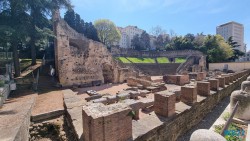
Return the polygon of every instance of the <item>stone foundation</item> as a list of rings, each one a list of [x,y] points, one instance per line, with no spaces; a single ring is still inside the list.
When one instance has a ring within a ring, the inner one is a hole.
[[[167,75],[163,76],[163,81],[167,84],[173,84],[182,86],[189,83],[189,75]]]
[[[114,104],[107,106],[103,106],[105,105],[98,103],[100,104],[95,104],[83,107],[82,117],[83,119],[83,135],[84,141],[116,141],[121,140],[119,141],[131,140],[132,138],[132,117],[128,115],[131,111],[132,110],[125,105],[120,103],[121,104]]]
[[[175,115],[175,102],[176,98],[175,93],[174,93],[167,91],[161,91],[163,92],[159,92],[154,95],[154,110],[156,114],[166,117],[169,117]]]

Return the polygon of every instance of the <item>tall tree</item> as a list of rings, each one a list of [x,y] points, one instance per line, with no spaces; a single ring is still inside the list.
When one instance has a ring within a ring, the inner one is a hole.
[[[162,35],[165,34],[166,34],[166,30],[164,30],[161,26],[157,25],[159,26],[153,27],[152,28],[150,32],[151,34],[157,37],[162,34]]]
[[[73,9],[71,9],[67,11],[66,12],[64,15],[64,19],[68,24],[68,25],[74,29],[76,29],[76,25],[75,21],[76,17],[75,19],[75,13]]]
[[[105,44],[107,47],[111,47],[111,45],[113,45],[115,43],[119,42],[119,41],[121,37],[121,35],[119,31],[113,22],[107,19],[102,19],[95,21],[94,25],[97,31],[98,35],[99,38],[101,42]]]
[[[237,47],[241,46],[239,45],[238,44],[238,43],[234,41],[233,42],[233,37],[232,36],[228,38],[227,42],[231,47],[233,50],[233,56],[228,59],[230,61],[236,61],[234,60],[239,59],[239,57],[246,55],[245,54],[245,53],[237,49]]]
[[[38,30],[44,28],[38,26],[40,22],[43,22],[40,20],[48,19],[45,17],[51,14],[54,10],[59,9],[61,8],[59,7],[65,7],[69,9],[73,8],[72,7],[71,4],[69,0],[30,0],[26,0],[27,2],[28,9],[30,12],[31,19],[30,36],[31,40],[30,41],[31,49],[32,65],[36,64],[36,47],[35,45],[38,34]]]
[[[133,49],[134,47],[134,49],[139,51],[144,49],[141,47],[141,45],[140,38],[138,34],[136,34],[131,41],[131,45]]]
[[[145,31],[143,31],[140,37],[140,41],[142,46],[142,48],[146,49],[150,49],[150,38],[149,34]]]
[[[29,25],[29,17],[27,13],[26,12],[26,4],[24,0],[17,0],[19,1],[13,0],[4,0],[0,1],[1,8],[0,19],[0,32],[8,36],[4,39],[3,37],[5,43],[9,43],[11,45],[11,49],[13,53],[13,58],[15,74],[16,77],[20,76],[20,67],[18,49],[18,44],[25,41],[28,35],[27,34],[27,25]]]

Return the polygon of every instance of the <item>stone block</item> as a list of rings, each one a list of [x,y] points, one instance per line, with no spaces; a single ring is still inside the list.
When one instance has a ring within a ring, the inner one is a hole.
[[[131,88],[127,88],[126,90],[138,91],[138,87],[129,87]]]
[[[204,96],[206,96],[210,95],[210,83],[208,82],[202,81],[198,81],[197,84],[197,94]]]
[[[144,89],[143,85],[138,84],[138,86],[137,84],[138,89]]]
[[[120,103],[118,103],[106,106],[100,103],[96,103],[88,106],[84,106],[82,111],[83,127],[83,137],[84,141],[119,141],[132,140],[132,120],[131,116],[128,116],[131,111],[131,107],[130,109],[127,105]]]
[[[93,100],[93,103],[101,103],[106,105],[107,103],[108,105],[108,101],[107,98],[101,98]]]
[[[187,104],[192,104],[196,102],[197,102],[197,87],[195,86],[191,86],[185,85],[187,86],[182,86],[181,89],[181,101]]]
[[[209,79],[208,81],[210,84],[210,90],[217,91],[219,90],[219,80],[217,79]]]
[[[95,95],[85,98],[86,102],[87,101],[98,99],[102,97],[102,95],[98,94],[96,95]]]
[[[151,81],[141,79],[133,77],[131,77],[127,79],[127,82],[128,86],[136,87],[138,85],[143,85],[144,89],[146,87],[151,86]]]
[[[176,97],[176,102],[180,102],[181,100],[181,90],[176,90],[178,89],[174,90],[171,90],[169,91],[175,93]]]
[[[161,91],[160,87],[156,87],[150,86],[151,87],[146,87],[146,89],[152,93],[158,92]]]
[[[112,104],[117,102],[118,101],[117,96],[108,96],[107,99],[108,104]]]
[[[166,117],[169,117],[175,115],[175,102],[176,98],[174,93],[167,91],[163,91],[156,93],[154,96],[154,110],[156,114]]]
[[[223,77],[217,77],[215,78],[219,80],[219,87],[225,88],[225,78]]]
[[[206,73],[204,72],[196,72],[198,73],[195,72],[187,74],[189,75],[189,79],[195,79],[196,81],[200,81],[204,79],[205,79],[206,75]]]
[[[167,76],[163,76],[163,81],[167,84],[174,84],[182,86],[189,83],[189,75],[165,75]]]
[[[129,94],[130,94],[130,98],[133,99],[138,99],[138,97],[140,93],[136,91],[130,91]]]
[[[139,94],[140,92],[139,96],[144,97],[146,97],[146,95],[152,93],[150,91],[146,90],[139,90]]]
[[[232,92],[232,93],[230,97],[230,111],[232,114],[233,109],[235,106],[238,100],[239,104],[238,108],[237,110],[234,116],[234,117],[245,120],[250,120],[250,97],[249,93],[246,92],[241,90],[239,90]]]
[[[120,93],[116,95],[118,100],[122,100],[129,99],[130,95],[128,92],[123,92],[125,93]]]
[[[228,85],[230,84],[230,76],[227,74],[222,74],[221,76],[225,78],[225,84]]]

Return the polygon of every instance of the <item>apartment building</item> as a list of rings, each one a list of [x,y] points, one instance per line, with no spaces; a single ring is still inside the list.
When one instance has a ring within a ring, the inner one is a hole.
[[[144,30],[140,29],[136,26],[128,26],[124,28],[120,27],[118,27],[119,30],[121,34],[121,38],[119,42],[119,46],[122,48],[131,48],[131,41],[136,34],[138,34],[140,36]]]
[[[217,26],[216,30],[216,34],[218,34],[222,36],[225,40],[229,40],[227,39],[232,36],[233,41],[237,42],[240,46],[235,49],[237,49],[243,52],[246,52],[246,47],[244,41],[244,26],[241,24],[233,21],[231,22],[230,22]]]

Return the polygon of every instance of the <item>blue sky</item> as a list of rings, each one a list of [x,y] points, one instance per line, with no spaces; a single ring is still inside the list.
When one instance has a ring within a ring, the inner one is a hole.
[[[128,25],[134,25],[149,32],[151,31],[152,27],[160,26],[168,32],[172,30],[179,35],[184,35],[188,33],[194,34],[203,32],[205,34],[216,34],[216,26],[231,21],[235,21],[243,24],[245,29],[245,42],[247,45],[247,50],[250,50],[250,0],[181,0],[71,0],[74,7],[75,12],[81,15],[83,20],[89,22],[93,22],[98,19],[109,19],[115,23],[118,26],[124,27]]]

